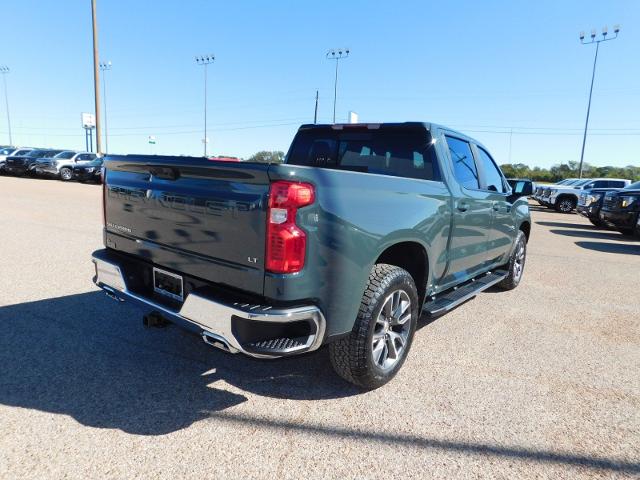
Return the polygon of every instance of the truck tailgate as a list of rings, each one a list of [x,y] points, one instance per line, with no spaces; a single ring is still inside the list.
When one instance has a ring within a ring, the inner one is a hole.
[[[109,156],[106,161],[105,206],[105,243],[107,247],[144,258],[161,267],[254,293],[263,294],[266,218],[266,201],[269,188],[268,165],[253,163],[228,163],[195,158],[136,156]]]

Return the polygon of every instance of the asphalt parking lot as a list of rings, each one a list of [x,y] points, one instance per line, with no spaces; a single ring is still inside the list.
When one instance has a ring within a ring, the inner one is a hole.
[[[554,478],[631,477],[640,476],[640,296],[638,292],[640,244],[617,233],[596,230],[584,219],[531,207],[534,223],[523,283],[513,292],[490,291],[433,322],[422,321],[407,362],[394,381],[379,390],[363,393],[334,376],[325,349],[303,357],[267,362],[222,353],[176,328],[144,330],[139,309],[109,300],[93,286],[90,253],[101,246],[100,186],[0,176],[0,478],[370,478],[539,477]]]

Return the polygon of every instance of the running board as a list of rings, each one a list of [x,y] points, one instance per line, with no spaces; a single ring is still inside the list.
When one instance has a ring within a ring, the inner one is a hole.
[[[503,270],[495,270],[497,271],[487,273],[475,278],[463,285],[450,290],[443,294],[433,297],[424,303],[423,312],[432,316],[436,316],[447,312],[501,281],[508,276],[508,272]]]

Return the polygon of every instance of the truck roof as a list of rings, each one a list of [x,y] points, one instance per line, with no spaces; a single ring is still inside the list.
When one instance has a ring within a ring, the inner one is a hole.
[[[457,130],[436,123],[428,122],[409,121],[407,122],[379,122],[357,123],[314,124],[304,124],[299,127],[299,130],[320,129],[346,130],[353,129],[361,129],[365,128],[375,130],[385,128],[423,128],[429,131],[436,130],[442,130],[451,133],[460,138],[474,143],[486,149],[484,145],[476,139],[469,136]]]

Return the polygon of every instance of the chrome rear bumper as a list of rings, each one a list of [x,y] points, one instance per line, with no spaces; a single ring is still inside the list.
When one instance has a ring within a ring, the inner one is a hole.
[[[266,305],[239,303],[228,304],[193,293],[187,295],[180,309],[176,311],[129,290],[120,265],[104,249],[93,253],[92,260],[95,265],[94,283],[106,292],[110,297],[119,301],[130,301],[158,312],[168,320],[190,330],[200,334],[205,342],[216,347],[232,353],[240,352],[256,358],[274,358],[294,355],[315,350],[320,347],[323,341],[326,328],[325,318],[318,307],[311,305],[281,309]],[[310,334],[304,338],[273,338],[250,343],[243,343],[234,333],[233,325],[234,317],[241,319],[273,325],[285,325],[294,322],[308,322],[310,326]]]

